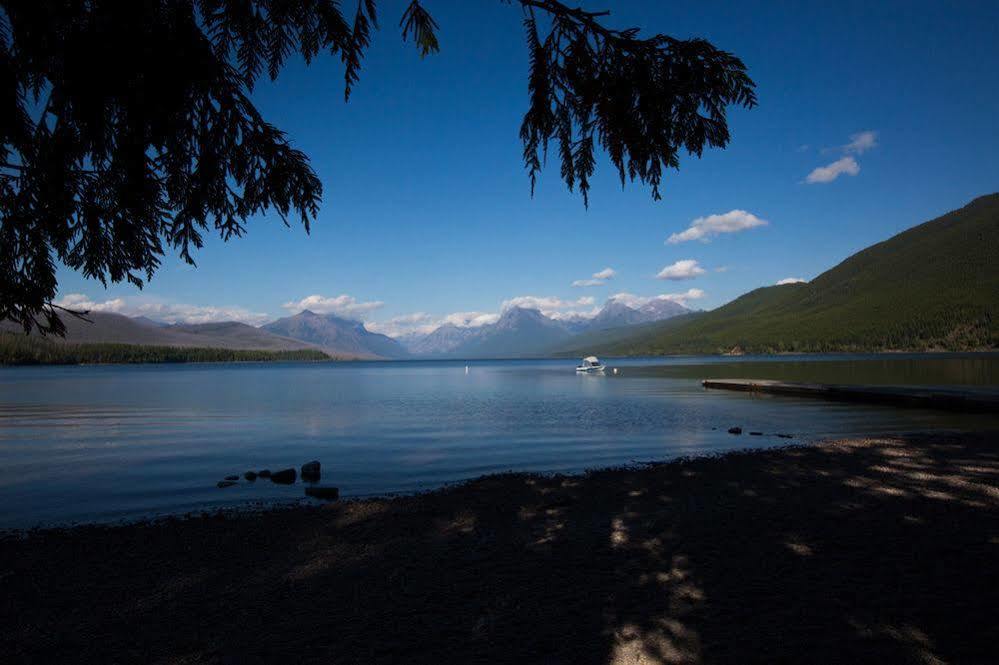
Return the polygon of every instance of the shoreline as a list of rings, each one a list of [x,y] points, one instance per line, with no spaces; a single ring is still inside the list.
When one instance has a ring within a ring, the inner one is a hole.
[[[5,589],[0,618],[10,629],[0,636],[0,647],[16,661],[268,662],[288,655],[305,662],[734,662],[770,660],[825,662],[987,662],[996,656],[999,573],[989,562],[999,559],[999,433],[944,432],[836,441],[674,460],[641,468],[602,469],[578,475],[501,474],[412,495],[351,500],[319,506],[286,506],[249,513],[210,514],[113,525],[89,525],[37,530],[0,537],[0,573]]]
[[[31,360],[11,362],[0,361],[0,368],[41,367],[159,365],[204,364],[212,365],[305,363],[312,364],[335,363],[358,363],[362,364],[439,362],[443,363],[502,362],[573,361],[578,360],[578,355],[558,354],[543,356],[478,357],[473,358],[428,356],[393,358],[339,357],[320,350],[327,358],[288,359],[279,357],[240,360],[222,359],[211,360],[197,359],[100,361],[47,361]],[[760,352],[736,354],[722,353],[684,353],[649,355],[627,355],[599,354],[609,360],[660,360],[702,358],[712,360],[724,358],[748,362],[759,359],[804,357],[811,359],[820,356],[831,360],[852,359],[858,356],[882,356],[887,359],[903,356],[915,356],[923,358],[999,357],[999,347],[993,348],[899,350],[895,349],[867,350],[804,351]],[[255,354],[278,356],[297,352],[260,349],[235,349],[220,347],[164,347],[152,345],[101,343],[90,343],[82,346],[129,347],[127,351],[139,353],[144,350],[182,352],[207,352],[220,355]],[[72,343],[65,343],[65,347],[72,347]]]

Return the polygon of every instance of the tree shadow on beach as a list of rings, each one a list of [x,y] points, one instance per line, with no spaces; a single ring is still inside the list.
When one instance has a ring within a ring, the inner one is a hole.
[[[833,444],[685,460],[638,470],[608,470],[575,477],[495,476],[420,497],[332,505],[324,509],[280,511],[249,518],[212,517],[150,525],[51,532],[0,544],[0,553],[11,561],[1,616],[11,629],[0,641],[5,652],[27,662],[42,654],[60,661],[232,662],[543,662],[547,663],[988,662],[995,654],[999,600],[999,450],[989,436],[942,436]]]

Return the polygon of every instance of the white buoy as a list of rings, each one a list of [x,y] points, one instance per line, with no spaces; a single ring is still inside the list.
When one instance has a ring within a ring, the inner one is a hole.
[[[469,372],[469,368],[466,364],[465,369],[465,374],[467,375]]]
[[[613,374],[618,374],[618,368],[614,367],[616,368],[613,368]]]

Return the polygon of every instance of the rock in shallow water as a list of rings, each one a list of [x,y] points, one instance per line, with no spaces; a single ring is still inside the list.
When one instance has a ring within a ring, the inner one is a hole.
[[[741,435],[742,433],[742,428],[740,427],[733,427],[728,429],[728,433],[736,435]]]
[[[247,481],[255,481],[258,476],[257,472],[250,470],[252,471],[249,471],[245,472],[244,477]]]
[[[218,488],[224,488],[232,486],[237,484],[236,481],[227,479],[218,482],[217,485]]]
[[[292,484],[296,481],[297,473],[295,469],[291,468],[271,473],[270,478],[272,482],[280,484]]]
[[[330,500],[335,500],[339,498],[339,489],[336,487],[330,487],[310,486],[305,488],[305,494],[308,496],[319,499]]]
[[[258,477],[263,478],[270,478],[271,476],[271,472],[269,469],[265,469],[258,472]]]
[[[319,461],[313,460],[301,466],[301,474],[303,479],[314,480],[319,478],[321,473],[321,466]]]
[[[224,480],[229,481],[238,481],[240,476],[236,475],[229,475],[224,478]]]
[[[751,431],[749,434],[752,436],[762,436],[763,434],[763,432],[755,431]]]

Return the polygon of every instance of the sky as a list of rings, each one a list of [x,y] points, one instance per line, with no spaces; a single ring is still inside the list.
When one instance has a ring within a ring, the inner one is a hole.
[[[142,291],[126,283],[105,287],[66,268],[59,270],[61,303],[179,322],[239,320],[255,325],[308,308],[361,320],[372,330],[394,335],[427,331],[443,322],[481,326],[510,305],[534,306],[553,316],[592,313],[612,296],[634,304],[666,296],[695,309],[713,309],[753,289],[787,280],[809,280],[865,247],[999,189],[999,2],[656,2],[580,0],[583,8],[612,10],[605,24],[684,38],[702,37],[742,58],[757,85],[758,107],[730,109],[731,144],[681,159],[680,171],[666,173],[659,202],[638,182],[623,187],[605,156],[599,159],[587,210],[578,194],[567,192],[554,162],[542,173],[532,199],[517,131],[527,104],[527,58],[519,7],[494,0],[425,0],[440,27],[440,53],[422,59],[396,28],[405,1],[380,0],[381,22],[349,103],[343,101],[342,68],[335,59],[290,63],[276,83],[260,82],[252,97],[265,118],[285,131],[293,145],[307,153],[324,186],[324,204],[310,234],[283,226],[275,214],[252,219],[243,239],[209,241],[196,255],[197,269],[170,255]]]

